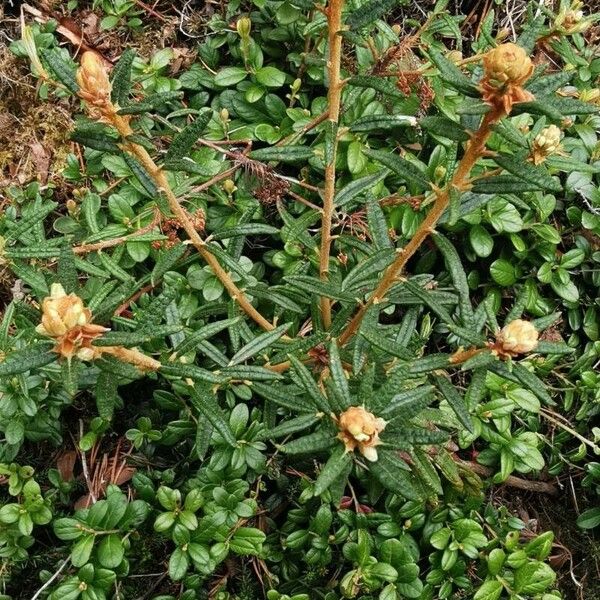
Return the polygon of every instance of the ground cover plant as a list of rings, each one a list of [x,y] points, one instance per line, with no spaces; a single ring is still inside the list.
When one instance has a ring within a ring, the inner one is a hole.
[[[2,15],[10,45],[3,51],[1,103],[6,112],[2,166],[0,382],[0,598],[64,599],[402,599],[543,600],[599,597],[600,455],[598,368],[600,357],[600,196],[598,15],[577,1],[472,9],[442,0],[419,8],[393,0],[255,0],[176,6],[104,0],[13,7]]]

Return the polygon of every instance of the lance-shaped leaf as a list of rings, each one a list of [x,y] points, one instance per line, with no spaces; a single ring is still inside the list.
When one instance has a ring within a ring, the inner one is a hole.
[[[75,77],[76,68],[73,63],[65,60],[58,48],[53,48],[51,49],[44,49],[40,51],[40,54],[47,63],[56,79],[66,87],[71,92],[75,94],[80,90]]]
[[[150,330],[145,330],[138,332],[108,332],[93,341],[93,345],[98,346],[118,346],[131,347],[141,345],[149,342],[155,339],[161,339],[183,330],[183,325],[162,325]]]
[[[295,386],[285,386],[274,384],[266,384],[259,382],[252,382],[251,387],[253,392],[277,405],[297,413],[315,413],[315,407],[312,402],[306,402],[306,398],[299,394],[300,388]]]
[[[380,150],[366,149],[363,152],[368,156],[381,163],[399,176],[407,182],[414,185],[421,190],[426,190],[430,189],[430,183],[423,172],[411,162],[395,154]]]
[[[336,340],[332,340],[329,347],[329,366],[331,378],[330,380],[335,388],[336,394],[340,401],[343,408],[348,408],[350,405],[350,393],[347,376],[342,364],[337,343]]]
[[[432,375],[433,382],[440,391],[456,415],[463,426],[467,428],[468,431],[473,432],[473,423],[464,399],[446,377],[438,375]]]
[[[234,366],[228,366],[222,369],[218,372],[224,377],[231,380],[242,381],[270,381],[283,379],[282,375],[278,373],[260,366],[250,365],[236,365]]]
[[[428,55],[431,61],[439,71],[443,81],[456,90],[468,96],[475,97],[480,97],[480,92],[477,86],[455,65],[434,48],[429,48]]]
[[[174,362],[162,364],[159,370],[165,376],[186,378],[205,383],[218,384],[222,383],[226,380],[224,376],[204,369],[195,365]]]
[[[309,370],[305,367],[299,359],[290,354],[289,358],[292,365],[293,374],[298,385],[304,389],[316,407],[321,411],[328,414],[331,412],[331,408],[326,397],[322,393]]]
[[[177,348],[176,355],[182,355],[190,351],[195,349],[200,343],[229,328],[239,323],[242,317],[233,317],[235,318],[226,319],[207,324],[195,331],[182,342]]]
[[[347,21],[348,26],[353,29],[359,29],[372,23],[400,4],[404,4],[404,0],[369,0],[350,12]]]
[[[419,501],[423,498],[413,483],[409,468],[405,462],[398,457],[396,452],[382,448],[378,450],[378,460],[370,466],[369,471],[374,477],[384,488],[401,497],[410,500]]]
[[[217,233],[211,235],[211,239],[218,240],[229,239],[237,237],[241,237],[249,235],[271,235],[279,233],[279,229],[270,225],[259,223],[249,223],[240,225],[225,229]]]
[[[181,159],[189,155],[194,145],[206,127],[212,115],[211,109],[205,109],[200,113],[192,123],[188,125],[175,136],[165,157],[165,165],[168,167],[169,162]]]
[[[467,280],[467,277],[457,252],[453,245],[446,238],[440,234],[435,234],[434,239],[437,246],[444,257],[445,263],[451,276],[454,286],[458,292],[460,300],[459,307],[462,323],[466,328],[473,327],[474,320],[474,316],[470,298],[470,292]]]
[[[391,249],[393,245],[390,239],[386,217],[378,201],[374,198],[370,198],[367,203],[367,221],[370,235],[377,249]]]
[[[469,134],[460,123],[441,116],[431,116],[429,117],[425,117],[419,121],[419,125],[429,133],[433,135],[440,136],[458,142],[464,142],[469,140]]]
[[[415,416],[433,400],[433,386],[427,385],[423,385],[412,389],[401,392],[394,396],[389,403],[378,412],[380,416],[386,419],[397,419],[406,422],[410,419]]]
[[[505,154],[498,154],[494,156],[494,160],[497,164],[516,177],[528,183],[536,185],[538,189],[558,192],[562,190],[562,187],[558,180],[552,177],[542,165],[535,166],[526,161],[522,157]]]
[[[191,394],[190,399],[195,408],[211,423],[216,430],[230,446],[236,447],[237,441],[225,416],[222,410],[218,404],[215,396],[210,390],[200,386],[194,386],[189,388]]]
[[[17,223],[7,221],[3,224],[8,228],[4,235],[5,241],[16,240],[22,235],[26,233],[36,225],[44,220],[59,204],[55,202],[47,202],[22,216]]]
[[[264,148],[251,151],[249,157],[255,160],[264,161],[291,162],[306,161],[314,156],[314,151],[309,147],[298,145],[290,145],[288,146],[283,146]]]
[[[385,95],[392,97],[392,98],[405,99],[404,94],[392,83],[386,78],[377,76],[359,75],[351,78],[348,83],[351,85],[362,88],[371,88]]]
[[[284,437],[308,429],[320,420],[320,417],[314,414],[305,414],[283,422],[271,429],[265,430],[259,434],[258,439],[270,439],[272,440]]]
[[[349,130],[356,133],[361,132],[367,132],[375,130],[385,130],[392,129],[396,127],[404,127],[408,126],[413,127],[417,125],[417,120],[415,116],[398,115],[381,114],[377,115],[367,115],[359,118],[352,122]]]
[[[381,350],[387,354],[393,356],[406,360],[410,360],[414,355],[406,349],[407,348],[388,338],[380,331],[376,329],[367,327],[360,327],[360,335],[365,339],[373,346]]]
[[[339,444],[339,441],[333,432],[325,430],[316,432],[291,441],[285,444],[281,449],[285,454],[291,455],[312,454],[324,451]]]
[[[289,328],[291,324],[284,324],[270,331],[262,333],[249,343],[238,351],[231,359],[229,363],[229,366],[235,365],[243,362],[262,351],[268,348],[283,335]]]
[[[386,169],[382,169],[377,173],[372,175],[368,175],[355,180],[345,186],[337,192],[334,199],[334,203],[336,207],[342,207],[349,203],[362,193],[370,191],[376,185],[386,177],[390,172]]]
[[[135,53],[131,48],[127,48],[122,54],[112,71],[111,76],[111,81],[112,87],[111,94],[111,98],[114,103],[120,106],[126,105],[131,86],[131,68],[135,57]]]
[[[512,372],[519,382],[533,393],[541,401],[550,406],[555,406],[556,402],[551,397],[546,390],[546,387],[542,381],[534,374],[530,371],[521,363],[514,363],[512,366]]]
[[[340,444],[331,454],[328,460],[323,467],[315,483],[314,493],[317,497],[324,492],[338,480],[347,477],[352,467],[353,461],[352,454],[345,451],[344,447]]]
[[[10,352],[0,364],[0,375],[1,377],[22,373],[40,368],[56,360],[58,356],[52,350],[52,345],[47,342],[38,342],[25,347],[21,349]]]

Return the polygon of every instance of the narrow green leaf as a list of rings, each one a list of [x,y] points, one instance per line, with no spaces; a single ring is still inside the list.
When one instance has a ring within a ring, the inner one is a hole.
[[[466,274],[463,267],[458,254],[454,247],[443,235],[435,233],[433,237],[436,244],[443,256],[446,266],[450,273],[454,285],[459,295],[460,300],[459,307],[462,323],[464,327],[468,328],[473,327],[474,319],[474,315],[470,297],[471,296]]]
[[[337,342],[334,338],[329,345],[329,365],[331,380],[337,392],[337,394],[343,404],[343,408],[348,408],[350,405],[350,392],[347,377],[340,358]]]
[[[460,123],[451,120],[442,116],[431,116],[422,118],[419,122],[420,126],[431,134],[440,136],[458,142],[464,142],[469,140],[469,134]]]
[[[47,63],[57,80],[65,86],[71,93],[75,94],[79,91],[79,87],[75,78],[75,69],[74,65],[63,58],[58,48],[54,48],[50,49],[44,49],[40,50],[40,54]]]
[[[405,159],[395,154],[380,150],[366,149],[363,152],[368,156],[376,160],[391,170],[407,182],[414,185],[421,190],[430,190],[430,183],[427,179],[425,174],[412,163]]]
[[[562,187],[560,183],[548,173],[544,167],[540,165],[536,166],[526,161],[521,157],[505,154],[498,154],[494,156],[494,161],[501,167],[513,175],[526,182],[535,184],[539,189],[557,192],[561,191]]]
[[[458,418],[461,423],[469,432],[473,432],[473,423],[464,399],[458,392],[448,378],[438,375],[432,375],[432,379],[437,388],[439,389]]]
[[[392,83],[386,78],[375,76],[363,75],[359,75],[351,78],[348,83],[353,86],[364,88],[371,88],[387,96],[400,99],[405,99],[404,94]]]
[[[407,421],[416,415],[432,401],[433,397],[433,386],[427,385],[423,385],[412,389],[401,392],[395,395],[387,405],[380,410],[378,414],[386,419],[399,418],[403,421]]]
[[[106,333],[93,341],[93,346],[117,346],[132,347],[144,344],[156,339],[161,339],[179,332],[183,330],[183,325],[161,325],[149,330],[144,330],[137,332],[119,332],[113,331]]]
[[[223,320],[207,324],[195,331],[182,342],[177,348],[176,354],[180,356],[189,352],[195,348],[203,341],[208,339],[221,332],[239,323],[242,318],[238,316],[233,318]]]
[[[300,360],[293,355],[290,355],[289,358],[292,365],[293,373],[296,376],[298,384],[303,388],[312,400],[314,404],[319,410],[328,414],[332,411],[327,400],[319,388],[309,370],[304,366]]]
[[[262,351],[268,348],[277,340],[284,335],[291,325],[288,323],[277,327],[271,331],[265,332],[259,335],[253,340],[237,352],[230,360],[229,365],[235,365],[243,362]]]
[[[352,467],[353,459],[351,453],[347,453],[342,445],[340,444],[331,454],[328,460],[323,467],[315,483],[314,493],[317,497],[327,490],[337,480],[343,477],[347,477]]]
[[[9,353],[0,364],[0,376],[4,377],[38,369],[54,361],[59,357],[51,350],[52,346],[47,342],[37,342],[18,350],[15,350]]]
[[[266,224],[258,223],[248,223],[224,229],[222,231],[212,234],[211,239],[218,240],[230,239],[236,237],[252,235],[271,235],[280,233],[280,229]]]
[[[446,58],[438,51],[431,47],[428,51],[428,55],[431,61],[440,72],[440,76],[449,86],[466,95],[477,98],[481,95],[477,85],[470,81],[468,77],[462,73],[460,69]]]
[[[314,156],[314,152],[310,147],[299,145],[290,145],[288,146],[271,147],[254,150],[250,152],[249,157],[255,160],[264,161],[291,162],[306,161]]]
[[[237,447],[237,441],[223,412],[217,402],[215,396],[210,390],[200,386],[194,386],[189,388],[191,394],[190,399],[192,403],[195,407],[205,418],[209,420],[216,430],[230,446]]]
[[[350,131],[357,133],[362,132],[368,132],[376,130],[386,130],[398,127],[414,127],[418,124],[416,117],[412,116],[389,114],[379,114],[377,115],[368,115],[360,117],[351,123],[350,127]]]
[[[411,480],[409,469],[405,462],[400,459],[395,452],[382,449],[378,451],[378,459],[369,470],[374,477],[386,489],[402,498],[409,500],[420,501],[422,498]]]
[[[217,373],[212,372],[195,365],[174,362],[172,363],[163,363],[159,369],[160,373],[166,376],[186,378],[201,382],[215,384],[223,383],[226,379]]]
[[[376,185],[386,177],[390,172],[386,169],[381,169],[378,173],[359,178],[353,181],[338,191],[335,196],[334,201],[335,206],[340,208],[348,204],[358,196],[363,193],[371,191],[375,185]]]
[[[206,109],[200,113],[192,123],[188,125],[174,137],[165,157],[165,163],[176,160],[182,159],[190,154],[194,145],[205,129],[212,115],[212,110]]]
[[[404,0],[369,0],[351,11],[347,19],[348,26],[352,29],[359,29],[368,25],[379,19],[384,15],[400,4],[404,4]]]
[[[325,431],[319,431],[288,442],[282,447],[282,451],[287,455],[312,454],[327,450],[340,442],[332,431]]]
[[[263,431],[259,434],[258,439],[270,439],[272,440],[284,437],[307,429],[319,421],[319,417],[313,414],[306,414],[283,422],[274,428]]]
[[[519,363],[513,363],[512,368],[512,372],[519,382],[528,389],[543,403],[550,406],[555,406],[556,402],[551,397],[546,390],[546,387],[540,379],[523,365]]]
[[[367,203],[367,218],[368,226],[372,241],[373,241],[378,250],[393,248],[393,245],[389,237],[388,226],[385,215],[377,200],[373,198],[370,198]]]
[[[131,68],[135,57],[135,53],[131,48],[127,48],[122,54],[112,71],[111,76],[112,89],[111,94],[111,98],[114,103],[120,106],[126,105],[131,86]]]

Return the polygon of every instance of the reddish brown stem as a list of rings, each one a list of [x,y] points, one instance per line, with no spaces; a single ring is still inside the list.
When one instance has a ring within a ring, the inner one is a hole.
[[[324,281],[328,280],[330,253],[332,240],[331,233],[336,179],[337,129],[340,112],[342,87],[340,79],[342,39],[340,32],[342,24],[342,11],[345,0],[330,0],[327,8],[329,53],[328,66],[329,87],[328,92],[328,116],[333,132],[332,151],[325,169],[325,180],[323,200],[320,255],[320,279]],[[321,315],[325,328],[329,328],[331,324],[331,302],[329,298],[323,296],[320,300]]]
[[[478,130],[474,133],[458,166],[451,180],[444,189],[436,192],[436,199],[432,207],[412,238],[405,247],[397,250],[398,254],[393,263],[388,267],[374,292],[369,298],[359,309],[339,338],[339,344],[346,344],[357,330],[368,309],[373,305],[383,302],[388,291],[395,283],[408,261],[416,252],[425,240],[435,229],[437,223],[447,207],[453,190],[460,192],[466,188],[469,174],[474,165],[485,149],[485,145],[492,131],[493,125],[506,114],[500,108],[493,108],[485,116]]]

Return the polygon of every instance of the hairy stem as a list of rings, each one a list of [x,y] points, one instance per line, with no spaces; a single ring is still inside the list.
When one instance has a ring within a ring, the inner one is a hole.
[[[126,149],[137,157],[159,189],[165,195],[170,209],[180,223],[196,249],[228,292],[232,299],[237,302],[244,312],[249,316],[262,328],[266,330],[274,330],[274,325],[261,315],[252,305],[243,292],[237,286],[226,271],[211,252],[207,244],[197,232],[186,210],[182,207],[170,186],[164,172],[154,161],[149,154],[143,147],[133,143],[128,143]],[[124,139],[134,134],[127,120],[120,116],[115,114],[112,119],[115,126]]]
[[[398,254],[395,260],[386,270],[376,289],[366,302],[361,306],[339,338],[339,344],[346,344],[357,330],[368,309],[373,305],[385,301],[385,296],[389,290],[395,283],[408,261],[416,252],[427,238],[435,229],[437,223],[447,207],[453,190],[463,191],[468,183],[468,177],[471,170],[485,149],[485,145],[492,131],[493,125],[506,114],[502,110],[494,108],[486,114],[479,128],[473,135],[453,177],[443,190],[437,191],[437,197],[432,207],[412,238],[405,247],[397,250]]]
[[[325,180],[323,202],[319,271],[321,280],[328,280],[330,252],[332,239],[331,234],[332,219],[334,210],[334,200],[336,177],[336,171],[335,166],[337,150],[337,126],[339,121],[342,87],[340,79],[340,72],[342,41],[340,33],[344,0],[330,0],[327,8],[329,53],[328,68],[329,87],[328,92],[328,118],[333,132],[332,151],[325,169]],[[323,296],[320,300],[321,315],[324,325],[327,329],[331,324],[331,300]]]

